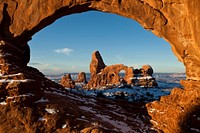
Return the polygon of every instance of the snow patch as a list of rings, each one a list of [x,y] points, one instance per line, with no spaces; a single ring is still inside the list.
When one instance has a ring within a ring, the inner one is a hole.
[[[8,104],[4,101],[2,102],[0,102],[0,105],[6,105]]]
[[[4,83],[8,83],[21,82],[27,82],[34,81],[36,80],[28,79],[20,80],[6,79],[1,79],[0,82]]]
[[[62,128],[66,128],[67,126],[68,125],[64,124],[63,123]]]
[[[41,117],[37,120],[39,121],[43,121],[47,122],[47,119],[43,117]]]
[[[96,111],[95,111],[90,107],[82,106],[78,107],[82,110],[93,113],[96,113]]]
[[[104,121],[109,123],[114,126],[116,131],[121,131],[123,133],[132,133],[133,131],[126,123],[115,120],[111,120],[113,119],[111,118],[110,117],[106,115],[97,114],[95,115]]]
[[[22,73],[19,73],[15,74],[4,75],[0,76],[4,78],[7,77],[11,77],[18,76],[22,75]]]
[[[85,119],[85,116],[81,116],[82,119]]]
[[[154,77],[150,76],[147,76],[143,77],[137,77],[137,79],[152,79]]]
[[[49,109],[47,108],[44,110],[51,114],[53,114],[53,115],[57,113],[55,109]]]
[[[36,103],[40,103],[49,102],[49,100],[48,99],[44,99],[43,96],[41,99],[35,102]]]
[[[192,131],[200,132],[200,130],[195,128],[191,128]]]
[[[46,93],[51,93],[57,95],[63,96],[67,96],[67,95],[56,91],[50,92],[52,91],[43,91]]]
[[[4,53],[6,54],[0,54],[0,57],[13,56],[13,55],[9,53]]]
[[[7,99],[11,99],[19,97],[25,97],[34,96],[34,94],[30,93],[26,93],[28,94],[17,95],[19,96],[14,96],[10,97],[12,96],[8,97],[7,98]]]

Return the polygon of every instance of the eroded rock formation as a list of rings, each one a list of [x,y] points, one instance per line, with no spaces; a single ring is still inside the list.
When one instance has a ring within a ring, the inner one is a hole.
[[[193,108],[199,109],[200,104],[199,103],[200,91],[199,87],[200,79],[200,29],[199,31],[200,23],[200,0],[144,0],[74,0],[49,0],[44,2],[39,0],[26,1],[22,0],[0,0],[0,48],[1,54],[0,58],[1,80],[1,90],[0,95],[5,97],[2,101],[14,94],[19,96],[27,91],[28,92],[33,90],[36,97],[39,93],[34,92],[43,92],[41,88],[45,89],[49,82],[41,73],[34,69],[26,66],[30,57],[30,52],[27,43],[35,33],[52,23],[59,18],[66,15],[92,10],[95,10],[112,13],[133,19],[140,23],[145,29],[150,30],[155,34],[163,38],[169,42],[175,55],[185,65],[187,78],[183,84],[184,88],[183,90],[175,89],[170,96],[163,97],[160,102],[154,102],[147,105],[149,113],[152,117],[154,126],[166,132],[174,132],[182,130],[180,125],[188,125],[187,121],[185,122],[179,123],[181,119],[189,114]],[[1,122],[1,131],[6,131],[3,129],[8,128],[13,129],[17,124],[19,129],[14,131],[19,132],[23,129],[29,132],[33,131],[37,132],[38,127],[47,127],[45,131],[49,132],[51,130],[55,131],[55,129],[60,127],[52,126],[52,123],[34,125],[34,128],[30,128],[34,122],[38,124],[38,119],[31,117],[28,119],[22,119],[20,115],[16,121],[16,115],[11,118],[12,115],[7,114],[11,107],[15,114],[19,114],[19,111],[24,112],[27,114],[32,114],[35,106],[31,107],[30,105],[23,106],[23,101],[21,105],[7,101],[8,106],[4,107],[1,107],[1,114],[6,114],[10,117],[4,117],[1,115],[2,120],[8,121],[8,123]],[[164,111],[171,112],[177,116],[171,121],[167,120],[169,117],[168,113],[160,114],[160,112],[166,112]],[[12,90],[17,93],[7,93],[7,91]],[[52,86],[59,88],[56,84],[51,83]],[[158,111],[151,112],[155,108],[160,110]],[[25,121],[29,121],[29,124],[25,125]],[[14,106],[23,107],[15,109]],[[17,80],[10,83],[11,80]],[[26,83],[27,79],[31,79]],[[15,84],[13,88],[11,84]],[[186,101],[183,99],[189,99]],[[28,109],[24,109],[28,106]],[[37,84],[34,88],[33,86]]]
[[[98,89],[103,87],[107,87],[111,88],[116,87],[121,84],[132,85],[136,86],[153,87],[157,86],[157,84],[155,80],[155,78],[151,77],[153,73],[153,70],[151,66],[149,65],[145,65],[140,69],[134,69],[133,67],[129,67],[122,64],[118,64],[107,66],[103,65],[106,67],[99,69],[99,67],[91,67],[92,66],[98,66],[93,63],[96,62],[97,62],[95,57],[94,59],[94,53],[96,53],[96,50],[92,55],[92,59],[90,64],[90,72],[92,73],[89,81],[87,85],[87,86],[89,89],[94,88]],[[121,77],[120,74],[121,71],[124,71],[124,77]],[[101,57],[100,53],[98,51],[98,56]],[[102,57],[100,62],[104,62],[103,61]]]
[[[75,88],[75,81],[73,80],[72,79],[70,74],[66,74],[66,75],[62,77],[61,82],[60,80],[61,85],[67,88]]]
[[[100,71],[106,67],[102,58],[99,52],[100,51],[94,51],[92,54],[92,59],[90,65],[90,71],[91,77],[96,74],[102,72]]]
[[[128,83],[132,82],[130,81],[133,76],[133,68],[130,67],[130,68],[122,64],[117,64],[115,65],[107,66],[103,69],[102,69],[100,73],[95,74],[94,73],[91,77],[89,82],[88,83],[89,88],[99,88],[103,86],[111,85],[112,86],[114,84],[120,84],[120,79],[123,77],[120,77],[119,73],[122,69],[123,70],[125,71],[125,75],[124,80]]]
[[[80,72],[78,75],[77,80],[74,82],[79,83],[87,83],[86,74],[85,72]]]
[[[129,87],[133,86],[152,87],[157,87],[158,85],[155,79],[155,78],[152,77],[153,73],[153,68],[149,65],[143,65],[142,68],[138,69],[134,69],[133,67],[129,67],[122,64],[118,64],[107,66],[105,65],[101,55],[99,51],[94,51],[92,54],[92,59],[90,65],[90,74],[91,76],[89,81],[87,84],[86,75],[83,71],[78,74],[77,80],[72,80],[70,74],[66,74],[61,80],[60,82],[64,87],[69,88],[77,88],[75,83],[84,83],[80,86],[85,89],[92,89],[111,88],[116,88],[120,86]],[[121,71],[125,71],[124,76],[122,76],[123,74],[119,75]]]
[[[151,66],[149,65],[143,65],[141,69],[143,77],[144,76],[152,76],[153,72],[153,70]]]

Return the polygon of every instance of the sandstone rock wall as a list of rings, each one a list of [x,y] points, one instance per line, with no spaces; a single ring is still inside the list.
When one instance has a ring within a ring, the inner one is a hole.
[[[27,43],[35,33],[52,23],[59,18],[66,15],[92,10],[95,10],[112,13],[133,19],[140,23],[145,29],[150,30],[155,34],[163,38],[170,43],[171,46],[174,53],[180,61],[184,63],[186,70],[187,79],[184,84],[185,88],[181,93],[175,91],[168,97],[176,98],[172,101],[162,111],[166,108],[172,110],[180,105],[184,111],[177,113],[177,118],[172,122],[159,120],[160,118],[153,115],[150,110],[155,107],[162,107],[167,101],[161,99],[161,103],[154,103],[148,106],[152,118],[158,122],[153,124],[166,132],[170,132],[177,129],[173,126],[169,126],[173,123],[178,127],[177,120],[180,117],[188,111],[186,108],[192,108],[194,105],[182,104],[180,99],[184,98],[183,92],[191,98],[190,101],[195,101],[199,107],[199,101],[200,61],[200,38],[199,34],[200,22],[200,0],[124,0],[50,0],[46,1],[36,0],[0,0],[0,41],[6,42],[4,46],[3,42],[0,49],[4,55],[0,57],[1,65],[1,74],[16,74],[19,72],[34,76],[36,80],[39,74],[39,80],[45,81],[45,78],[35,70],[33,71],[29,71],[30,68],[26,66],[30,57],[29,49]],[[161,116],[165,118],[169,117],[166,113]],[[9,45],[15,51],[7,49]],[[11,76],[10,79],[16,78],[16,76]],[[15,56],[9,57],[11,53]],[[192,87],[187,85],[192,83]],[[5,86],[1,87],[4,90]],[[153,113],[158,114],[158,111]],[[34,72],[34,74],[30,73]]]

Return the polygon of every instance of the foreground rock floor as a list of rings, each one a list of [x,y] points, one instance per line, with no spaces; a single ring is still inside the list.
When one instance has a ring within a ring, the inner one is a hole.
[[[132,103],[124,101],[113,101],[106,99],[99,98],[95,98],[83,96],[62,90],[57,89],[53,88],[47,88],[41,96],[38,101],[33,100],[36,95],[31,93],[26,93],[16,96],[10,97],[6,97],[6,101],[2,101],[0,104],[0,132],[13,132],[17,133],[22,132],[61,132],[80,133],[78,132],[87,133],[127,133],[142,132],[140,133],[149,132],[156,132],[151,130],[150,118],[146,110],[145,103]]]
[[[46,78],[40,72],[33,68],[27,67],[23,73],[19,73],[3,75],[0,76],[0,132],[5,133],[27,133],[50,133],[54,132],[63,133],[136,133],[154,133],[152,132],[181,133],[198,133],[200,130],[200,119],[199,108],[200,102],[199,97],[200,93],[199,86],[195,81],[190,83],[182,81],[182,84],[188,89],[183,89],[175,88],[170,95],[161,97],[160,101],[156,101],[148,104],[144,103],[129,102],[120,100],[112,100],[95,97],[84,96],[76,93],[67,91],[63,86],[57,84]]]

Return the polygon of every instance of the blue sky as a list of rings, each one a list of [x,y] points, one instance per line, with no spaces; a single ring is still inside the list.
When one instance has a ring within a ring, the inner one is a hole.
[[[96,50],[100,51],[106,65],[119,64],[124,64],[128,66],[132,66],[135,68],[140,68],[143,64],[148,64],[152,66],[155,72],[184,72],[184,67],[181,62],[179,62],[172,52],[170,45],[166,41],[161,38],[156,37],[154,34],[146,30],[142,27],[136,21],[116,15],[106,13],[91,11],[85,13],[69,15],[59,19],[55,22],[34,35],[31,41],[29,41],[29,45],[31,49],[31,60],[29,65],[37,68],[41,71],[46,74],[57,74],[73,72],[81,72],[79,71],[89,72],[89,65],[91,60],[91,56],[92,52]]]

